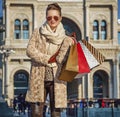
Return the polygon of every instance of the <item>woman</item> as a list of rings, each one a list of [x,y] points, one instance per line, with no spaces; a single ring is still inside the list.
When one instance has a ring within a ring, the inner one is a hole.
[[[52,3],[54,4],[49,4],[46,10],[46,21],[39,29],[35,29],[28,44],[27,50],[27,54],[31,59],[31,64],[32,64],[31,68],[29,84],[29,88],[26,96],[26,100],[31,103],[32,113],[32,117],[43,117],[43,113],[44,103],[48,93],[50,98],[51,117],[60,117],[60,108],[64,108],[67,107],[67,99],[66,86],[66,82],[58,80],[60,73],[61,67],[67,58],[68,51],[70,46],[73,42],[72,38],[65,35],[65,31],[61,22],[62,19],[61,10],[60,6],[56,3]]]

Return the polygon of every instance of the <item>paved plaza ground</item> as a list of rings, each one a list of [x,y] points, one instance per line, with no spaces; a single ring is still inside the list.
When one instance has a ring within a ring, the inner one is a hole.
[[[15,114],[14,112],[14,117],[30,117],[28,112],[25,112],[25,114],[21,113],[20,115],[17,111]],[[65,112],[61,112],[61,117],[67,117]],[[50,117],[50,114],[48,113],[46,113],[46,117]]]

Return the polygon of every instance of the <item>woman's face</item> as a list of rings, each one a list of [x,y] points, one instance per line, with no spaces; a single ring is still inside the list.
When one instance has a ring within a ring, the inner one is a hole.
[[[62,17],[60,15],[59,11],[55,10],[49,10],[48,9],[46,18],[49,25],[52,30],[55,31],[58,25],[61,21]]]

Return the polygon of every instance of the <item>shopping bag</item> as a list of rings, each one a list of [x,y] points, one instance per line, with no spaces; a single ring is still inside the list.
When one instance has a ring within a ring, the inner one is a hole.
[[[85,56],[88,64],[90,68],[91,69],[92,69],[97,66],[101,64],[99,62],[88,49],[82,42],[82,41],[77,42],[80,43],[81,46]]]
[[[66,66],[65,64],[63,68],[59,79],[62,80],[67,81],[71,81],[75,78],[76,80],[76,78],[80,78],[85,75],[89,73],[90,71],[90,70],[99,65],[105,60],[105,57],[95,48],[87,41],[86,40],[82,40],[80,41],[76,44],[75,44],[72,46],[71,46],[69,55],[67,61]]]
[[[63,67],[60,75],[59,80],[68,81],[72,81],[74,78],[78,73],[82,75],[86,74],[90,72],[90,69],[84,54],[82,49],[79,43],[75,44],[70,47],[70,50],[68,58],[66,63]]]
[[[60,77],[59,75],[59,80],[61,80],[69,82],[73,80],[74,78],[78,73],[78,61],[77,57],[78,59],[77,48],[76,43],[74,46],[73,44],[70,48],[70,49],[67,61],[63,66],[61,72]],[[67,68],[69,69],[66,69]]]
[[[67,82],[71,82],[78,73],[78,72],[66,70],[66,65],[63,65],[60,76],[59,75],[59,80],[66,81]]]
[[[86,58],[83,50],[80,44],[81,43],[77,43],[77,47],[78,57],[78,63],[79,69],[79,73],[84,73],[85,74],[90,72],[90,67],[89,66]]]
[[[105,56],[99,52],[99,50],[92,46],[88,41],[84,39],[84,40],[81,41],[87,48],[91,53],[97,60],[101,65],[102,61],[103,63],[105,59]]]
[[[75,44],[70,47],[70,51],[68,57],[66,65],[66,70],[71,71],[78,72],[78,68],[79,70],[78,65],[78,55],[77,48],[77,44]]]
[[[81,47],[80,43],[76,43],[78,44],[73,44],[75,45],[71,46],[70,51],[67,62],[66,66],[66,70],[71,71],[77,72],[80,73],[89,73],[90,71],[90,69],[86,59],[83,51]]]
[[[105,57],[95,48],[88,42],[85,40],[81,40],[77,43],[80,43],[81,46],[85,56],[88,64],[90,68],[90,70],[91,70],[101,64],[105,59]],[[86,75],[87,74],[82,74],[80,73],[76,75],[74,79],[81,78],[81,77]]]

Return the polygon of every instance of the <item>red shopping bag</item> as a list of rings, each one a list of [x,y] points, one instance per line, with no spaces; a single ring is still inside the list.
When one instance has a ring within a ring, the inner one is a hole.
[[[78,63],[79,73],[89,73],[90,72],[90,68],[87,61],[82,48],[80,44],[81,43],[77,43],[77,47],[78,59]]]

